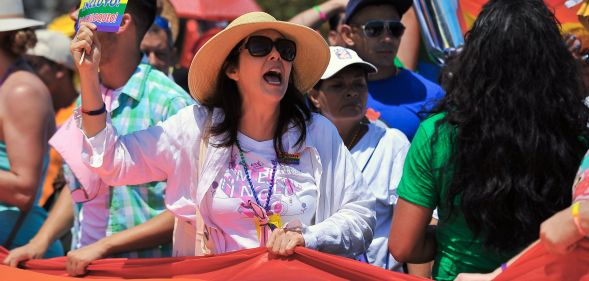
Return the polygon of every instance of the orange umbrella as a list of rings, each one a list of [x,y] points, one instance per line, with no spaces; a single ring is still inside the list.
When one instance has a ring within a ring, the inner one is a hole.
[[[261,11],[261,9],[255,1],[251,0],[201,0],[197,1],[177,0],[171,0],[172,3],[176,10],[179,17],[186,18],[191,18],[215,21],[232,20],[245,13],[256,11]]]

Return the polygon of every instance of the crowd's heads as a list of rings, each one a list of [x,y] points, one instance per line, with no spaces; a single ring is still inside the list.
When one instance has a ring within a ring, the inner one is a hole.
[[[10,56],[19,56],[25,54],[28,48],[33,48],[36,42],[36,37],[33,30],[31,28],[43,25],[44,23],[40,21],[29,19],[24,17],[24,10],[22,0],[4,0],[2,3],[2,9],[0,9],[0,49]]]
[[[74,65],[73,58],[70,51],[70,38],[60,32],[47,30],[36,30],[35,32],[37,39],[37,43],[34,48],[28,50],[27,54],[35,56],[39,56],[51,61],[54,63],[61,65],[71,70],[75,70]]]
[[[378,71],[375,66],[362,60],[353,50],[342,47],[330,47],[330,61],[328,67],[320,80],[309,93],[308,97],[314,110],[320,112],[337,125],[341,122],[352,123],[356,123],[363,119],[366,111],[366,105],[368,94],[367,75]]]
[[[73,83],[75,70],[73,58],[70,51],[70,38],[59,32],[46,30],[36,30],[35,32],[38,39],[36,46],[28,51],[26,59],[40,78],[48,88],[52,96],[53,105],[55,110],[67,107],[74,101],[77,96]]]
[[[2,9],[0,9],[0,32],[14,31],[26,28],[30,28],[44,25],[43,22],[31,19],[25,18],[24,12],[24,8],[22,0],[2,0]]]
[[[164,17],[157,16],[155,21],[143,38],[140,47],[141,51],[147,56],[149,63],[157,69],[169,75],[170,69],[174,65],[175,58],[175,49],[170,24]]]
[[[0,32],[0,48],[3,52],[9,56],[14,57],[18,57],[24,55],[27,51],[29,49],[34,47],[37,41],[34,30],[30,28],[26,28],[13,31]]]
[[[170,0],[157,0],[157,11],[156,15],[159,16],[167,21],[169,25],[171,34],[171,38],[172,42],[176,42],[179,32],[180,26],[180,21],[178,17],[175,9]],[[157,21],[157,16],[156,19]]]
[[[395,67],[394,62],[401,40],[405,28],[401,22],[401,17],[411,6],[411,0],[386,1],[382,0],[376,1],[366,0],[364,1],[350,1],[346,9],[345,23],[341,28],[341,36],[346,47],[353,49],[365,60],[377,66],[382,70]]]

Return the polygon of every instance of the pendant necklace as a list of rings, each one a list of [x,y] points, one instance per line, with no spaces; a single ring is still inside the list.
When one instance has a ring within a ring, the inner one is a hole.
[[[260,246],[265,246],[268,236],[267,226],[271,231],[282,226],[281,220],[279,214],[273,214],[269,216],[267,214],[270,210],[270,201],[273,193],[273,189],[275,182],[275,177],[278,161],[276,160],[272,160],[272,170],[271,179],[268,188],[268,194],[266,200],[265,205],[262,205],[258,197],[258,195],[253,185],[247,164],[245,159],[244,152],[239,143],[239,141],[235,141],[239,151],[241,160],[240,163],[244,170],[248,183],[255,201],[254,203],[250,200],[247,202],[254,212],[255,218],[254,222],[260,243]]]
[[[348,150],[351,150],[357,142],[358,141],[359,141],[360,132],[361,132],[363,128],[361,123],[359,127],[356,131],[351,140],[348,147]]]

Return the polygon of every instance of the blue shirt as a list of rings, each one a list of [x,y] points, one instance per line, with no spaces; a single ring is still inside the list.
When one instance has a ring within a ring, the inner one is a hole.
[[[387,79],[368,82],[369,94],[367,106],[380,113],[380,117],[388,126],[401,130],[411,141],[421,121],[419,113],[425,110],[429,110],[434,106],[436,102],[444,96],[444,92],[440,86],[409,70],[399,68],[399,73]]]

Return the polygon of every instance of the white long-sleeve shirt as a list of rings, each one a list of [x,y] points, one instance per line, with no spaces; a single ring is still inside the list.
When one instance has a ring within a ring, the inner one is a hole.
[[[402,175],[404,163],[410,144],[405,135],[400,130],[389,128],[383,128],[371,123],[368,131],[350,151],[358,166],[362,171],[365,181],[376,197],[376,207],[375,207],[377,222],[374,232],[373,240],[364,258],[371,264],[391,270],[402,272],[402,264],[395,261],[388,251],[388,241],[394,208],[397,202],[398,196],[396,191]]]
[[[221,139],[212,135],[206,150],[202,171],[198,171],[199,151],[208,110],[203,106],[195,105],[183,109],[169,119],[146,130],[119,137],[108,119],[106,128],[92,138],[86,138],[82,155],[83,161],[107,183],[112,186],[136,184],[153,181],[167,180],[165,199],[167,207],[181,220],[195,221],[196,207],[200,210],[206,225],[212,225],[211,217],[215,215],[200,206],[204,196],[229,160],[230,148],[212,146]],[[375,215],[375,197],[365,184],[360,171],[356,166],[333,124],[320,115],[314,114],[307,128],[307,138],[300,148],[294,145],[300,134],[293,127],[282,136],[287,153],[293,154],[306,150],[313,156],[310,164],[297,168],[307,171],[313,175],[318,186],[317,207],[312,225],[303,225],[303,235],[306,247],[330,253],[353,257],[363,252],[371,242],[376,222]],[[223,119],[223,113],[219,110],[215,110],[212,118],[214,124]],[[190,241],[180,241],[176,239],[173,243],[190,245]],[[215,249],[223,249],[223,245],[218,245],[215,240]]]

